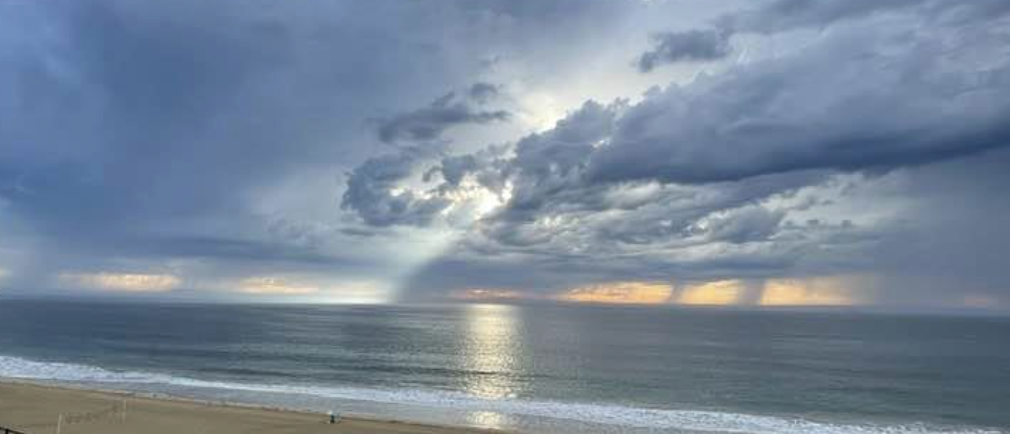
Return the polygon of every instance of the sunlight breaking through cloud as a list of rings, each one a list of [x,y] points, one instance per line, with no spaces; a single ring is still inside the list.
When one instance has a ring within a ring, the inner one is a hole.
[[[765,283],[759,304],[763,306],[848,306],[856,303],[849,291],[840,285],[837,280],[821,279],[798,280],[794,279],[775,279]]]
[[[557,300],[568,302],[612,304],[662,304],[668,302],[673,292],[673,288],[670,284],[651,282],[630,282],[614,282],[583,286],[571,289],[557,296]]]
[[[752,306],[849,306],[863,303],[861,291],[865,291],[874,283],[869,276],[820,276],[800,278],[778,278],[762,280],[730,279],[708,282],[688,284],[682,287],[676,299],[676,304],[691,305],[729,305]]]
[[[517,300],[529,297],[521,291],[503,289],[475,288],[454,292],[451,296],[452,299],[468,301],[482,301],[505,300]]]
[[[677,304],[692,305],[729,305],[736,304],[743,290],[743,283],[738,280],[722,280],[708,283],[687,285],[681,291],[677,299]]]
[[[1005,251],[1010,232],[997,216],[1009,213],[1010,119],[1010,8],[1006,0],[913,0],[812,2],[568,1],[352,2],[333,8],[289,2],[270,10],[267,26],[259,10],[230,2],[182,2],[167,8],[129,2],[14,2],[0,14],[0,96],[0,175],[0,262],[4,294],[100,296],[149,291],[152,299],[338,302],[342,297],[393,302],[501,299],[547,302],[766,306],[867,305],[911,308],[1010,308]],[[830,282],[832,276],[875,275],[880,282]],[[106,69],[110,57],[131,61]]]
[[[243,280],[239,291],[247,294],[270,295],[297,295],[316,293],[320,288],[312,286],[296,284],[289,282],[284,279],[273,277],[257,277]]]

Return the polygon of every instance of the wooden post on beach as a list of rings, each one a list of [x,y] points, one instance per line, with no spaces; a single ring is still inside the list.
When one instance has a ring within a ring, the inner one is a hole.
[[[63,414],[61,413],[58,418],[58,422],[56,428],[56,434],[61,434],[61,431],[63,419]]]
[[[127,413],[126,415],[127,401],[125,398],[122,400],[121,407],[121,421],[124,425],[126,423]]]

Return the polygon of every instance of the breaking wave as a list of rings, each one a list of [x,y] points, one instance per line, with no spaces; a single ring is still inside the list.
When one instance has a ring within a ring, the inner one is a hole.
[[[83,383],[117,384],[137,386],[158,385],[220,390],[309,395],[313,397],[417,406],[467,411],[494,412],[522,416],[572,420],[598,424],[662,430],[686,430],[723,433],[760,434],[772,433],[795,434],[1003,434],[1003,431],[982,429],[945,429],[919,424],[900,425],[838,424],[794,418],[709,411],[639,408],[615,405],[510,399],[487,399],[459,392],[409,389],[389,389],[328,386],[301,386],[213,381],[154,373],[110,370],[98,367],[78,364],[34,361],[16,357],[0,356],[0,377],[30,380],[41,380]]]

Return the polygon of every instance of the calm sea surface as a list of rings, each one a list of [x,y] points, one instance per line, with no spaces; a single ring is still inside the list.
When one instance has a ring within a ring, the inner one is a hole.
[[[555,432],[641,433],[664,432],[804,433],[850,433],[1010,432],[1010,318],[893,316],[843,313],[757,312],[621,307],[470,305],[405,307],[391,306],[167,305],[0,300],[0,376],[323,411],[328,410],[437,423],[472,425],[540,433]]]

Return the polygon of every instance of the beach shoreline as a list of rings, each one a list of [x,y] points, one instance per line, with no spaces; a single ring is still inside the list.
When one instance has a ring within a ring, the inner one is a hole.
[[[134,433],[140,428],[147,434],[164,434],[180,432],[233,433],[259,432],[286,433],[339,433],[350,432],[372,434],[507,434],[516,432],[487,428],[440,425],[341,412],[339,423],[329,424],[327,414],[300,409],[261,405],[238,402],[205,400],[162,394],[87,387],[79,384],[33,381],[14,378],[0,378],[0,427],[24,431],[28,434],[55,432],[61,416],[74,415],[85,421],[64,425],[62,434],[74,434],[101,433],[105,434]]]

